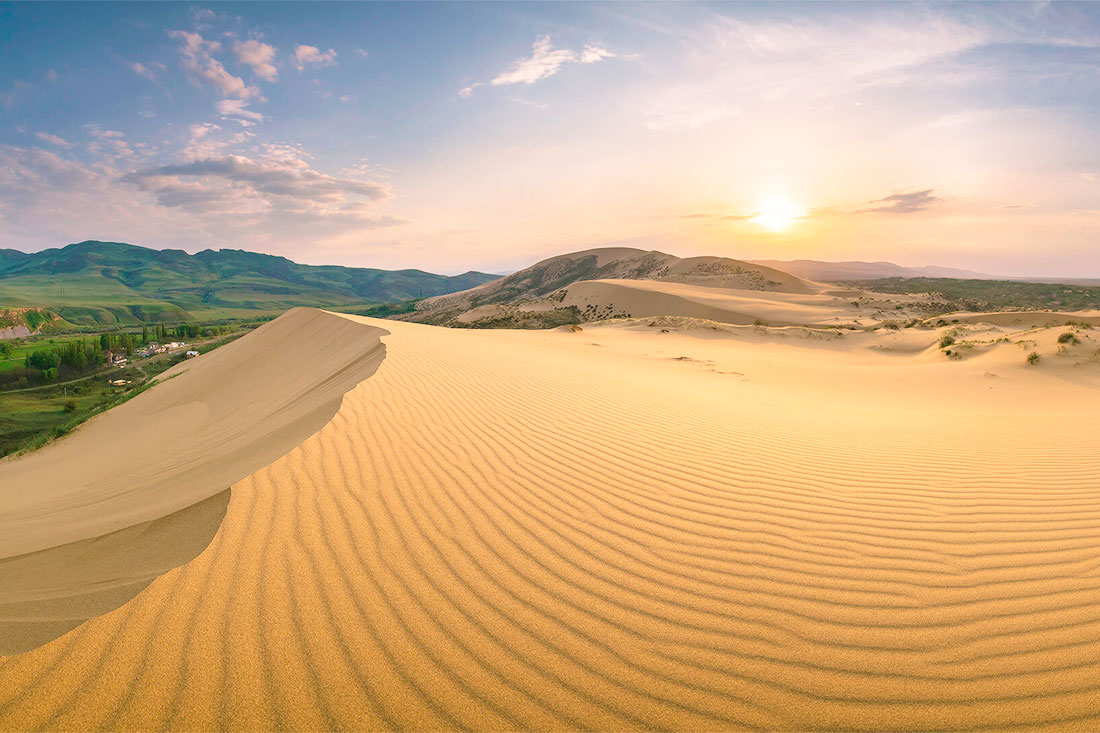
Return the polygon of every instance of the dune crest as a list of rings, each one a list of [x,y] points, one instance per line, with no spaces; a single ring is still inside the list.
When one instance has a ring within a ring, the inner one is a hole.
[[[229,486],[282,456],[326,424],[337,411],[344,393],[374,373],[384,358],[383,329],[350,321],[330,312],[297,308],[229,345],[169,369],[154,388],[93,419],[68,436],[31,454],[0,461],[0,655],[26,650],[57,636],[88,618],[120,606],[161,573],[190,560],[209,544],[225,511]]]

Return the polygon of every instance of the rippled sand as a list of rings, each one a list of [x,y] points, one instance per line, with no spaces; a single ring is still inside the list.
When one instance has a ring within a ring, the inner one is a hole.
[[[1046,727],[1096,729],[1100,718],[1100,372],[1082,351],[1027,367],[1022,348],[1006,342],[954,363],[934,350],[934,331],[810,339],[803,330],[603,327],[576,332],[470,331],[314,314],[322,322],[384,327],[385,359],[344,400],[326,425],[284,456],[235,483],[218,534],[197,558],[158,577],[129,602],[32,651],[0,660],[0,727],[7,729],[734,729],[747,727],[869,729]],[[327,363],[324,348],[297,353],[293,337],[281,346],[305,363]],[[269,380],[254,380],[244,393],[259,401],[277,393]],[[364,344],[378,333],[364,329],[333,342]]]

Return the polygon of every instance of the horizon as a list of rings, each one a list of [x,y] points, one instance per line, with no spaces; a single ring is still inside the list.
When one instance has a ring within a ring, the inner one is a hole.
[[[158,251],[180,251],[192,257],[205,251],[218,252],[241,252],[283,258],[299,265],[325,267],[329,266],[370,269],[381,269],[389,271],[412,270],[431,272],[418,267],[392,268],[373,268],[368,265],[357,266],[338,263],[316,263],[302,262],[288,256],[231,247],[212,247],[194,251],[172,247],[152,247],[142,244],[101,240],[83,240],[30,251],[0,247],[0,251],[18,251],[24,254],[35,254],[85,244],[118,244]],[[931,268],[957,271],[989,278],[1018,279],[1031,276],[983,272],[933,265],[902,265],[884,260],[838,260],[828,261],[805,258],[782,260],[759,258],[745,262],[784,264],[804,262],[843,265],[847,264],[890,265],[916,269]],[[433,273],[448,276],[456,276],[475,273],[504,277],[538,263],[530,262],[515,269],[490,271],[473,268],[461,271],[446,271]],[[1097,279],[1080,275],[1055,275],[1048,278],[1061,278],[1065,281]],[[603,249],[622,249],[623,247],[608,246],[591,248],[591,252]],[[673,254],[669,252],[633,248],[640,252],[655,252],[659,254]],[[923,277],[939,277],[958,278],[958,275],[929,275]],[[673,255],[684,258],[709,255]],[[585,249],[572,252],[563,252],[558,254],[575,254]],[[546,260],[557,255],[549,255]]]
[[[903,5],[884,4],[463,4],[27,4],[0,4],[8,39],[0,59],[0,247],[32,252],[87,240],[120,241],[158,249],[241,249],[286,257],[298,263],[445,272],[511,272],[555,254],[611,246],[748,260],[861,261],[958,268],[1005,277],[1100,277],[1100,153],[1092,143],[1098,115],[1095,69],[1100,53],[1100,6],[1078,3]]]

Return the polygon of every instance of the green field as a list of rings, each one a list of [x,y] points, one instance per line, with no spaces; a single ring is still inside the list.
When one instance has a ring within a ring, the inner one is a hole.
[[[977,312],[1003,310],[1077,310],[1100,309],[1100,287],[1075,285],[971,279],[929,278],[885,278],[881,279],[849,281],[842,284],[882,293],[908,294],[925,293],[933,294],[943,301],[943,311],[955,310]]]
[[[69,335],[56,335],[41,337],[30,337],[22,339],[9,340],[8,345],[11,350],[10,356],[5,359],[0,351],[0,372],[23,366],[25,357],[37,349],[47,346],[59,346],[70,341],[87,339],[90,334],[71,334]]]
[[[144,359],[135,359],[124,368],[105,365],[95,370],[53,384],[0,392],[0,456],[33,449],[69,432],[85,420],[136,395],[148,385],[149,380],[185,358],[183,354],[163,354]],[[97,333],[76,335],[45,337],[20,340],[10,358],[0,362],[0,371],[23,367],[25,356],[39,349],[61,346],[67,342],[99,338]],[[223,328],[223,333],[190,341],[190,348],[205,352],[230,342],[259,325],[260,321],[236,322]],[[109,386],[108,379],[128,379],[132,384],[120,387]],[[140,329],[135,333],[140,338]]]

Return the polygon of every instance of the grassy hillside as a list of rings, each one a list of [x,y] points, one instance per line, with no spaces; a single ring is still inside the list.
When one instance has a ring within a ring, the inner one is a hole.
[[[109,325],[148,322],[245,317],[262,313],[277,313],[294,306],[341,307],[363,307],[384,302],[408,300],[465,290],[496,278],[488,274],[472,272],[457,276],[444,276],[416,270],[387,271],[375,269],[301,265],[281,257],[234,250],[206,250],[194,255],[178,250],[155,250],[127,244],[89,241],[31,254],[0,249],[0,307],[27,306],[46,308],[59,314],[67,322],[83,325]]]
[[[848,281],[844,284],[882,293],[930,293],[938,295],[945,301],[945,309],[972,311],[1049,309],[1054,310],[1079,310],[1100,308],[1100,287],[1091,286],[977,279],[919,278],[890,278]]]

